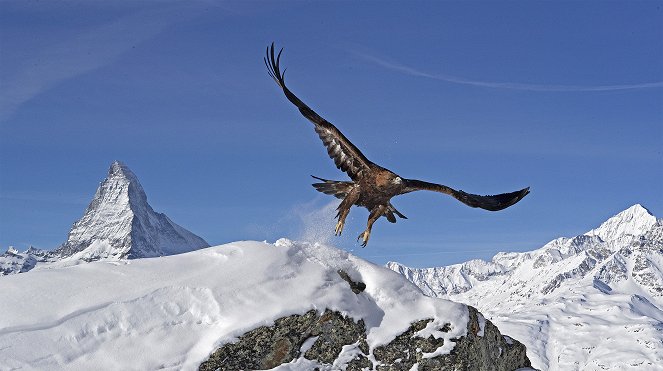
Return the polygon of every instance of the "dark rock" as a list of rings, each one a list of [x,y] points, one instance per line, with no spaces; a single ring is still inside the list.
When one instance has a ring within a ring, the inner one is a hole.
[[[383,365],[378,366],[377,370],[381,371],[385,370],[410,370],[415,363],[422,361],[422,352],[429,353],[433,352],[444,343],[443,339],[436,339],[431,336],[427,338],[416,337],[414,334],[424,329],[433,319],[426,319],[412,323],[409,329],[405,332],[397,336],[393,341],[386,345],[376,347],[373,352],[376,359],[381,361]]]
[[[448,355],[432,358],[425,364],[420,363],[419,370],[434,370],[449,369],[453,370],[502,371],[510,371],[524,367],[531,367],[530,361],[527,357],[525,346],[519,342],[509,338],[508,340],[501,334],[496,326],[482,316],[475,308],[468,306],[470,317],[467,330],[467,335],[455,341],[454,349]],[[484,323],[482,334],[480,323],[480,317]]]
[[[314,344],[304,355],[306,359],[314,359],[324,363],[333,363],[340,353],[344,345],[352,344],[365,337],[365,326],[363,320],[355,322],[350,318],[346,318],[338,312],[334,312],[327,310],[316,322],[312,328],[310,334],[318,337]]]
[[[524,345],[500,334],[498,329],[472,307],[468,307],[469,317],[466,336],[452,340],[456,343],[450,353],[428,358],[434,351],[444,344],[444,340],[432,337],[422,338],[414,335],[425,328],[432,319],[423,319],[412,323],[410,327],[388,344],[377,347],[371,352],[377,363],[375,367],[368,357],[369,349],[366,340],[366,330],[363,321],[358,322],[337,312],[326,310],[322,315],[313,310],[301,315],[293,315],[276,320],[273,326],[263,326],[248,332],[240,337],[236,342],[222,346],[200,365],[200,370],[255,370],[272,368],[302,356],[302,345],[309,339],[317,337],[309,349],[304,349],[304,357],[330,366],[339,356],[344,346],[354,346],[354,357],[345,363],[347,371],[371,370],[386,371],[409,370],[418,362],[418,370],[508,371],[531,365]],[[451,331],[451,324],[445,324],[441,331]]]
[[[322,363],[332,364],[341,352],[343,346],[352,344],[365,338],[365,326],[362,320],[356,322],[349,318],[345,317],[338,312],[326,311],[320,316],[314,309],[303,315],[294,315],[278,319],[273,326],[263,326],[248,332],[239,338],[237,342],[224,345],[212,354],[209,359],[200,365],[200,370],[223,370],[268,369],[293,360],[301,355],[300,350],[305,341],[312,337],[317,337],[311,348],[306,351],[305,355],[306,359],[315,359]]]
[[[340,277],[344,280],[349,283],[350,286],[352,291],[356,294],[358,294],[364,291],[366,287],[365,283],[361,282],[354,282],[346,272],[342,270],[338,270],[338,273]]]

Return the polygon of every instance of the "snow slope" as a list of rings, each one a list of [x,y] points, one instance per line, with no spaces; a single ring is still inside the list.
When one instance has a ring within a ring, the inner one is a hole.
[[[443,352],[448,352],[453,343],[448,339],[465,335],[469,311],[464,305],[423,295],[418,288],[395,272],[368,262],[332,247],[293,242],[284,239],[272,244],[257,242],[238,242],[178,255],[145,259],[93,262],[74,266],[37,270],[24,274],[3,277],[0,281],[0,369],[51,370],[63,369],[76,370],[106,369],[129,370],[165,369],[172,370],[194,370],[219,344],[231,341],[247,330],[272,323],[273,319],[314,309],[321,311],[328,308],[365,321],[368,331],[367,340],[371,348],[388,342],[407,329],[412,321],[434,317],[426,332],[445,339]],[[346,271],[352,279],[366,283],[367,289],[360,295],[354,294],[337,272],[340,268]],[[452,323],[450,332],[440,331],[446,322]]]
[[[600,226],[580,236],[555,239],[538,250],[522,253],[499,253],[491,261],[475,260],[445,267],[412,269],[391,261],[387,267],[399,272],[419,286],[428,295],[447,298],[475,306],[502,330],[526,345],[533,366],[545,370],[579,370],[632,369],[663,370],[663,252],[663,220],[657,219],[641,205],[635,205],[609,219]]]

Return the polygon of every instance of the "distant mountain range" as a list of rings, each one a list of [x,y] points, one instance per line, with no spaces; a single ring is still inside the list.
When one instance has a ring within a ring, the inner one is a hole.
[[[20,273],[28,271],[39,265],[67,264],[99,260],[107,260],[130,259],[171,255],[190,251],[210,246],[206,241],[173,222],[165,214],[155,212],[147,201],[147,196],[134,173],[123,163],[116,161],[111,164],[107,178],[102,181],[82,218],[74,223],[68,235],[67,241],[53,251],[31,248],[21,254],[12,248],[0,256],[0,275]]]
[[[475,260],[444,267],[414,269],[395,262],[387,263],[389,268],[400,273],[418,286],[429,296],[446,298],[475,306],[501,329],[526,345],[533,366],[546,370],[663,369],[663,251],[663,220],[657,218],[641,205],[635,205],[610,218],[598,227],[584,234],[570,238],[558,238],[534,251],[519,253],[498,253],[491,261]]]

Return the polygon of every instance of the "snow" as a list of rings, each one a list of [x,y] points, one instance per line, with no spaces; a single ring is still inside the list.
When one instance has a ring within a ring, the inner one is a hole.
[[[636,204],[612,217],[595,229],[590,230],[586,235],[593,236],[598,236],[605,241],[614,240],[622,236],[627,235],[638,236],[643,234],[649,230],[655,224],[657,220],[646,208],[639,204]]]
[[[273,244],[249,241],[237,242],[178,255],[143,259],[95,262],[37,270],[24,274],[6,276],[1,278],[0,325],[0,369],[53,370],[125,369],[138,370],[154,369],[193,370],[221,344],[231,342],[248,330],[273,323],[275,319],[292,314],[302,314],[311,309],[322,312],[326,309],[336,310],[355,319],[365,320],[369,349],[388,343],[415,321],[426,318],[434,318],[428,331],[445,339],[445,347],[437,352],[447,352],[453,344],[450,339],[465,335],[469,315],[466,305],[424,296],[417,287],[393,271],[373,264],[330,246],[295,242],[283,239]],[[301,358],[283,366],[278,370],[333,369]],[[367,283],[366,291],[355,295],[336,271],[344,269],[354,279]],[[346,346],[345,357],[350,360],[357,347]],[[446,322],[452,324],[449,332],[439,331]]]
[[[414,282],[428,295],[459,301],[475,307],[505,333],[526,345],[533,367],[545,370],[612,370],[633,369],[663,370],[663,333],[660,326],[663,320],[663,221],[651,215],[642,205],[634,205],[583,235],[553,240],[539,249],[523,253],[499,253],[490,261],[475,260],[446,267],[413,269],[391,261],[388,266]]]
[[[486,322],[485,321],[485,317],[480,313],[478,313],[477,316],[478,318],[479,330],[477,334],[477,336],[482,337],[484,336],[484,331]]]

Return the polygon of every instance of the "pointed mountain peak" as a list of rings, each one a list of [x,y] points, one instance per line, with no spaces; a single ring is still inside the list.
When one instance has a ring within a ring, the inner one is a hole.
[[[646,208],[642,205],[640,204],[636,204],[615,215],[615,217],[620,216],[624,216],[631,215],[639,217],[645,217],[653,216],[653,214]]]
[[[650,211],[640,204],[636,204],[611,217],[597,228],[585,233],[585,235],[596,236],[600,237],[603,241],[611,241],[628,235],[637,236],[644,234],[656,223],[657,219]]]
[[[168,217],[160,213],[156,213],[148,203],[146,194],[136,176],[126,165],[119,161],[114,161],[111,165],[107,176],[100,184],[93,199],[81,219],[74,223],[66,241],[58,250],[61,256],[66,257],[76,254],[83,260],[94,260],[110,258],[135,258],[167,255],[189,251],[199,248],[209,246],[204,240],[171,221]]]
[[[127,165],[120,161],[115,160],[111,165],[108,172],[108,178],[124,178],[129,180],[133,182],[138,182],[136,175],[131,171]]]
[[[95,196],[95,199],[102,197],[106,194],[122,195],[126,195],[126,201],[133,202],[147,203],[147,197],[144,190],[135,174],[131,171],[127,165],[120,161],[115,160],[111,165],[108,172],[108,175],[101,185],[98,191],[103,191]]]
[[[108,175],[111,176],[120,175],[124,175],[127,173],[131,173],[133,176],[133,174],[129,169],[123,162],[116,160],[111,164]]]

